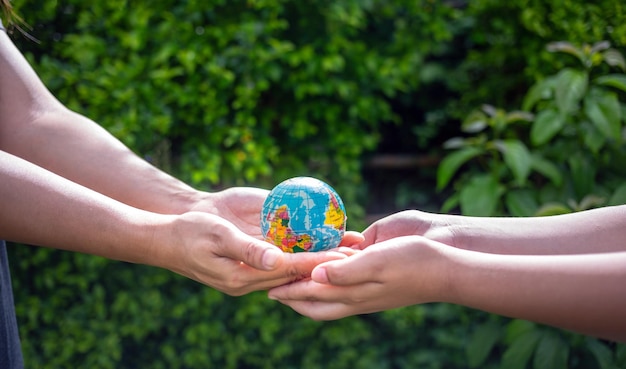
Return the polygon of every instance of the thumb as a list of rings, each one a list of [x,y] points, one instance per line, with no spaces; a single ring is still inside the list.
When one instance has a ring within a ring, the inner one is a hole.
[[[274,270],[283,262],[284,254],[282,250],[275,246],[265,242],[257,240],[253,238],[242,250],[243,254],[241,261],[250,266],[257,269],[268,271]]]
[[[362,252],[343,259],[328,262],[321,264],[314,268],[311,274],[311,279],[317,283],[337,285],[353,285],[367,282],[374,281],[376,275],[376,271],[381,269],[380,261],[369,255],[373,253]]]
[[[223,249],[226,255],[222,255],[242,262],[249,266],[260,270],[269,271],[276,269],[283,261],[284,257],[284,252],[277,247],[267,242],[259,240],[237,230],[231,242],[226,242]]]
[[[213,232],[218,238],[220,246],[221,256],[240,261],[253,268],[266,271],[270,271],[275,269],[283,262],[284,254],[281,249],[267,242],[258,239],[243,232],[231,223],[221,217],[213,216],[214,221],[222,227],[214,227]]]

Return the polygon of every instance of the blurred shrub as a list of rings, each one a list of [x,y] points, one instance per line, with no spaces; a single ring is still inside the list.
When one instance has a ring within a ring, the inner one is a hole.
[[[531,84],[564,67],[577,65],[575,59],[561,58],[553,54],[539,52],[550,41],[568,41],[574,44],[591,44],[604,39],[616,48],[626,47],[626,8],[622,2],[611,0],[588,2],[577,0],[550,1],[542,0],[512,0],[508,1],[486,0],[468,1],[464,14],[465,34],[460,36],[464,43],[460,45],[465,52],[457,68],[452,71],[454,78],[447,79],[451,89],[460,93],[459,101],[452,101],[449,107],[455,109],[455,116],[461,120],[476,106],[487,103],[509,110],[518,108],[523,97]]]
[[[626,187],[623,183],[626,176],[622,163],[626,154],[624,142],[626,127],[626,61],[619,51],[610,47],[608,42],[577,46],[563,41],[547,45],[550,51],[575,55],[581,65],[577,68],[566,68],[539,81],[526,93],[521,110],[507,112],[487,104],[470,114],[461,126],[466,137],[455,137],[447,141],[446,147],[454,149],[442,162],[438,170],[438,189],[448,186],[457,172],[461,173],[453,182],[456,190],[444,206],[444,212],[458,205],[463,214],[481,216],[508,215],[522,216],[547,215],[585,210],[593,207],[626,203]],[[607,64],[615,69],[615,73],[600,73]],[[466,170],[459,170],[467,163]]]

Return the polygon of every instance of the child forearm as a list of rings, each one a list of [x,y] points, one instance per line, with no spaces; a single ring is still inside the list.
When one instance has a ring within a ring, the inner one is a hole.
[[[538,256],[485,254],[460,250],[454,258],[450,281],[451,290],[449,302],[455,303],[506,316],[534,321],[582,333],[620,341],[626,341],[626,268],[626,252],[607,253],[603,254]]]
[[[452,234],[455,246],[469,250],[502,254],[526,254],[533,255],[597,253],[603,252],[626,251],[626,206],[615,206],[562,215],[539,217],[471,217],[431,214],[435,220],[429,232],[435,234],[445,229],[447,233]]]

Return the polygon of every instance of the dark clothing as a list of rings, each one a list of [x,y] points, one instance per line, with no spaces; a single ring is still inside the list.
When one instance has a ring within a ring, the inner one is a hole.
[[[12,287],[5,241],[0,240],[0,368],[5,369],[21,369],[24,367],[18,328],[16,319]],[[0,19],[0,32],[5,30]]]
[[[11,280],[9,269],[6,246],[5,241],[0,241],[0,368],[7,369],[19,369],[23,368],[23,360],[19,335],[15,312]]]

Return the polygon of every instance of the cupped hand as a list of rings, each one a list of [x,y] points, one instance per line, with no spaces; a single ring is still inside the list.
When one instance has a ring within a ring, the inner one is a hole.
[[[262,239],[260,224],[260,216],[263,204],[269,192],[268,190],[251,187],[233,187],[222,191],[211,193],[205,193],[192,209],[192,211],[198,211],[216,215],[226,220],[231,223],[243,232],[258,239]]]
[[[215,215],[201,212],[190,212],[177,217],[171,239],[167,242],[174,246],[163,260],[166,268],[231,295],[242,295],[257,290],[264,290],[309,277],[312,269],[320,263],[347,257],[345,253],[335,251],[291,254],[282,252],[279,248],[245,233],[225,219]],[[343,241],[349,245],[362,241],[363,237],[357,232],[348,232]]]
[[[384,241],[357,252],[350,256],[321,264],[312,271],[311,278],[274,288],[269,291],[269,297],[289,306],[299,313],[317,320],[331,320],[353,315],[375,312],[408,305],[435,301],[439,300],[446,289],[447,277],[445,265],[447,246],[420,236],[405,236],[397,238],[388,238]]]

